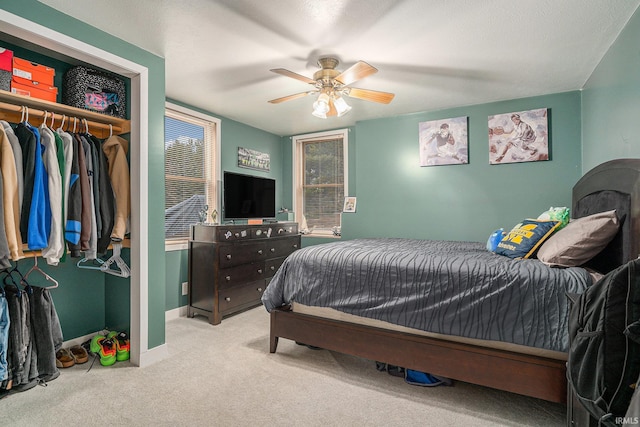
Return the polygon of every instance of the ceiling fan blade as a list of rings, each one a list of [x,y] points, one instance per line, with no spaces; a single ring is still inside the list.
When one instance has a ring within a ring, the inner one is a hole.
[[[296,79],[310,84],[315,85],[316,81],[310,78],[282,68],[278,68],[276,69],[271,69],[272,72]]]
[[[306,91],[308,92],[304,92],[291,95],[275,99],[268,101],[269,103],[276,104],[287,101],[303,97],[309,95],[313,93],[316,93],[316,91]]]
[[[363,61],[359,61],[336,77],[335,79],[344,85],[348,85],[356,81],[366,77],[375,73],[378,71],[378,69]]]
[[[355,88],[347,88],[349,92],[346,92],[346,95],[351,97],[379,103],[387,104],[391,102],[395,95],[392,93],[363,89]]]

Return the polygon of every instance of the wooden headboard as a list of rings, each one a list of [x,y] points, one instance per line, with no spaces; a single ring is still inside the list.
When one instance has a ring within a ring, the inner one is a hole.
[[[640,256],[640,159],[617,159],[600,164],[585,174],[573,187],[572,200],[572,218],[578,218],[597,213],[615,209],[621,222],[620,230],[616,236],[603,251],[589,262],[588,266],[601,272],[606,273],[627,262]]]

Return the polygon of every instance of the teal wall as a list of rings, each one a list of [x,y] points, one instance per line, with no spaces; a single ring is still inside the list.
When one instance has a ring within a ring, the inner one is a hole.
[[[617,158],[640,158],[640,49],[638,41],[640,40],[640,9],[638,9],[592,74],[585,85],[582,96],[583,172],[586,172],[595,166],[605,161]]]
[[[18,2],[2,2],[2,9],[36,23],[146,67],[149,71],[149,93],[147,102],[149,107],[149,140],[142,142],[148,144],[149,160],[148,164],[149,206],[164,206],[164,200],[164,110],[165,92],[164,85],[165,75],[163,59],[59,12],[35,0],[22,0]],[[70,339],[88,332],[95,332],[109,323],[123,325],[129,321],[123,319],[122,313],[128,312],[129,300],[128,279],[126,285],[118,282],[124,279],[103,277],[103,273],[78,271],[72,263],[51,269],[50,274],[60,281],[60,287],[52,293],[66,338]],[[148,248],[144,248],[150,260],[148,275],[148,347],[152,348],[165,343],[165,321],[165,271],[154,267],[154,260],[164,259],[164,234],[150,232]],[[142,224],[148,224],[149,230],[164,230],[163,209],[149,209],[148,217],[141,219]],[[114,285],[114,279],[119,283]]]
[[[580,92],[569,92],[560,94],[494,103],[359,122],[356,126],[357,139],[355,149],[357,194],[357,212],[342,215],[342,238],[385,236],[456,240],[485,241],[491,232],[500,227],[510,228],[525,217],[535,217],[552,206],[570,206],[572,186],[580,176]],[[487,116],[495,114],[526,110],[538,108],[549,108],[550,161],[489,165]],[[468,116],[469,164],[425,167],[419,167],[418,126],[419,122],[460,116]]]

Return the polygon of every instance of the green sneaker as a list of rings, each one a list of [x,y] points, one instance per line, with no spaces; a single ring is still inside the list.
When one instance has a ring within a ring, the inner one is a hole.
[[[104,337],[106,336],[102,335],[99,334],[94,336],[91,340],[90,345],[90,351],[95,354],[98,354],[100,351],[100,341],[106,338]]]
[[[129,360],[130,356],[130,341],[128,335],[124,332],[110,332],[107,336],[108,339],[112,339],[114,341],[116,348],[116,357],[117,361],[124,361]]]
[[[103,337],[103,338],[98,340],[100,348],[98,354],[100,358],[100,363],[104,366],[109,366],[113,365],[116,361],[116,347],[114,341]]]

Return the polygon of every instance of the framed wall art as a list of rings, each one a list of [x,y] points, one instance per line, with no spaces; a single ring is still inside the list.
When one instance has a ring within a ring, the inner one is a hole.
[[[238,147],[238,167],[264,171],[270,171],[270,156],[268,153],[264,153],[254,150],[241,147]]]
[[[548,122],[548,108],[538,109],[494,115],[488,117],[489,142],[489,156],[490,164],[515,163],[549,160]]]
[[[468,143],[467,116],[422,122],[419,125],[420,166],[448,165],[453,164],[464,164],[468,163]]]

